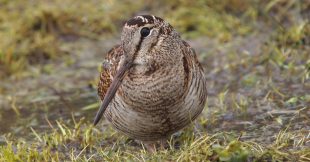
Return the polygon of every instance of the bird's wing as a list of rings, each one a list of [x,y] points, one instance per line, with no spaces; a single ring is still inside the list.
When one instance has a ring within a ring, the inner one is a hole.
[[[183,64],[185,73],[186,79],[187,91],[189,91],[192,85],[198,89],[199,97],[202,102],[205,102],[207,91],[206,80],[203,68],[197,58],[196,54],[194,50],[187,42],[183,41],[182,51],[184,56],[183,60]]]
[[[123,55],[123,51],[120,45],[116,45],[108,52],[102,65],[99,82],[98,85],[98,96],[99,96],[101,100],[103,100],[109,87],[112,82],[113,78],[116,73],[118,65],[120,61],[121,56]]]
[[[185,48],[182,49],[187,63],[189,65],[187,66],[192,66],[197,69],[194,70],[199,70],[203,72],[203,69],[200,63],[197,58],[196,52],[195,51],[186,41],[182,41]],[[191,67],[187,67],[189,68]]]

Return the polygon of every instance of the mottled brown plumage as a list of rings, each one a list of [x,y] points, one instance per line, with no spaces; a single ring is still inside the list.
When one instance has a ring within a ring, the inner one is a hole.
[[[133,138],[144,141],[156,141],[167,137],[189,124],[200,114],[204,107],[206,101],[207,95],[206,83],[202,67],[198,61],[195,53],[188,43],[182,40],[173,27],[162,19],[151,15],[141,15],[128,20],[123,29],[121,40],[121,44],[116,46],[109,51],[103,64],[98,87],[98,94],[103,102],[93,124],[97,124],[103,114],[112,124],[114,128]]]

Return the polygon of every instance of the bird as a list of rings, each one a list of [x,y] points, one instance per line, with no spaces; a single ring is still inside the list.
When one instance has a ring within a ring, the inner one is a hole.
[[[115,46],[107,53],[103,62],[100,74],[98,86],[98,95],[101,101],[100,107],[95,117],[94,123],[95,127],[103,115],[111,124],[113,128],[131,138],[147,143],[151,143],[169,138],[173,133],[177,132],[194,121],[204,108],[207,100],[207,85],[203,68],[197,58],[195,51],[187,42],[183,40],[178,32],[167,22],[161,18],[153,15],[139,15],[130,19],[124,24],[121,35],[121,43]]]

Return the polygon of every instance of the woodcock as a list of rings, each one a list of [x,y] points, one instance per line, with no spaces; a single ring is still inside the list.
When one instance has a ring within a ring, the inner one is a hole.
[[[124,26],[121,37],[121,44],[116,46],[109,51],[103,64],[98,89],[98,94],[102,101],[101,106],[94,120],[94,126],[98,123],[103,114],[108,121],[111,122],[114,128],[130,137],[143,141],[155,141],[164,139],[192,122],[202,111],[205,105],[207,94],[206,82],[203,70],[197,59],[195,52],[188,43],[182,40],[180,36],[170,24],[158,17],[150,15],[141,15],[128,20]]]

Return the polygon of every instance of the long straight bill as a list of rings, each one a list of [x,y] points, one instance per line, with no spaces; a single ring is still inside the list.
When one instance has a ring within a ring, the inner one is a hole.
[[[97,113],[93,123],[95,125],[99,122],[103,115],[103,114],[105,111],[110,102],[114,97],[118,89],[121,84],[122,81],[125,76],[127,71],[131,68],[132,64],[132,62],[125,61],[125,63],[120,67],[115,76],[109,88],[108,89],[103,101]]]

